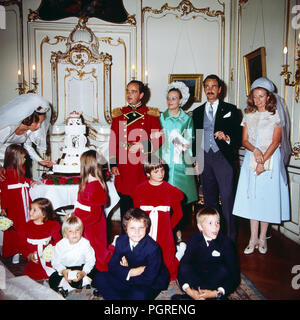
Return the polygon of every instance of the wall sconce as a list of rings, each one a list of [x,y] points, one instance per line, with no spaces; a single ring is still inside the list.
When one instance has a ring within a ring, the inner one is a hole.
[[[133,65],[132,64],[131,73],[131,80],[135,80],[136,78],[135,66]]]
[[[300,95],[300,87],[299,89],[300,83],[300,50],[299,46],[300,42],[300,33],[298,38],[297,45],[297,55],[296,64],[297,66],[295,74],[294,79],[291,83],[290,78],[292,74],[288,69],[289,65],[287,63],[287,56],[288,50],[286,46],[283,51],[284,55],[284,64],[282,65],[283,71],[279,74],[284,77],[285,83],[286,86],[290,86],[295,87],[295,91],[296,95],[295,99],[297,103],[298,103]]]
[[[292,155],[295,156],[295,160],[299,160],[300,158],[300,142],[296,142],[296,144],[295,142],[292,148]]]
[[[22,74],[20,70],[18,70],[18,86],[17,90],[19,91],[19,95],[27,93],[36,93],[38,86],[37,78],[36,73],[36,69],[34,64],[33,63],[32,70],[32,80],[31,84],[33,85],[33,88],[31,88],[30,84],[27,83],[25,79],[23,79]]]

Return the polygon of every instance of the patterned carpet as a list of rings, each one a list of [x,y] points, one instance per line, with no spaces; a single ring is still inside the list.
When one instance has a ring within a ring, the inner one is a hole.
[[[246,278],[242,273],[241,275],[241,280],[240,284],[234,293],[233,293],[227,298],[230,300],[267,300],[256,288],[251,281]],[[84,288],[80,290],[75,290],[69,293],[66,299],[69,300],[103,300],[103,298],[95,296],[93,294],[94,289],[88,289]],[[11,263],[10,258],[3,259],[0,255],[0,259],[12,273],[16,276],[21,276],[23,273],[26,261],[22,256],[19,264],[15,265]],[[170,300],[174,294],[183,294],[176,281],[172,281],[169,285],[168,290],[162,291],[156,299],[157,300]],[[41,284],[48,286],[47,281],[40,281]]]
[[[256,288],[251,281],[246,278],[242,273],[241,275],[241,281],[239,286],[234,293],[233,293],[227,298],[230,300],[267,300]],[[94,289],[88,289],[84,288],[80,290],[75,290],[69,293],[66,299],[69,300],[103,300],[103,298],[95,296],[93,294]],[[176,281],[171,281],[169,285],[168,290],[162,291],[156,299],[157,300],[170,300],[174,294],[181,294],[183,293],[180,289]],[[3,259],[0,255],[0,259],[12,273],[16,276],[21,276],[23,273],[26,261],[22,256],[20,264],[15,265],[11,264],[10,258]],[[47,281],[37,281],[40,283],[48,286]]]
[[[241,273],[241,281],[239,286],[236,291],[229,296],[229,300],[265,300],[265,298],[245,276]],[[66,298],[68,300],[103,300],[103,297],[97,297],[93,295],[93,289],[88,289],[84,288],[80,290],[75,290],[70,293]],[[162,291],[156,299],[157,300],[170,300],[172,295],[177,294],[183,294],[179,287],[176,281],[172,281],[169,285],[168,290]]]

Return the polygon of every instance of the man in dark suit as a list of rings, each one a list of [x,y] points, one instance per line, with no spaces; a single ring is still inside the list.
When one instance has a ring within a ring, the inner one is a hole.
[[[115,250],[111,259],[108,264],[108,272],[99,272],[95,275],[94,282],[99,292],[105,300],[152,300],[158,295],[160,291],[167,288],[169,280],[169,274],[166,267],[163,262],[160,246],[148,235],[151,225],[151,221],[148,214],[139,208],[132,208],[127,211],[122,220],[123,227],[127,234],[119,236],[116,241]]]
[[[218,212],[214,208],[204,207],[196,214],[197,226],[200,231],[190,237],[185,253],[180,263],[178,274],[179,285],[187,294],[182,296],[178,295],[173,296],[172,300],[193,298],[194,300],[211,299],[226,297],[236,289],[240,280],[240,274],[237,261],[237,255],[231,240],[226,236],[219,232],[220,228],[220,217]]]
[[[235,241],[237,233],[232,212],[234,200],[235,156],[240,145],[241,141],[241,129],[238,111],[236,106],[225,102],[219,99],[222,89],[222,81],[215,75],[208,75],[204,81],[204,91],[207,97],[207,102],[197,108],[193,112],[194,127],[196,132],[196,138],[193,145],[193,152],[196,157],[202,185],[203,194],[205,205],[219,209],[219,195],[222,205],[222,213],[225,221],[226,233],[228,237]],[[199,140],[199,129],[203,134],[200,142]],[[204,148],[204,155],[202,159],[199,154]]]

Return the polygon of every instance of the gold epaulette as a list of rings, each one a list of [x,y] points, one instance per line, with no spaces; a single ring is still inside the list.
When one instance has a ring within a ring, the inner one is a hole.
[[[148,107],[148,111],[147,114],[153,116],[159,117],[160,115],[160,110],[157,108],[152,107]]]
[[[122,114],[121,108],[115,108],[113,109],[112,110],[112,118],[115,118],[121,116]]]

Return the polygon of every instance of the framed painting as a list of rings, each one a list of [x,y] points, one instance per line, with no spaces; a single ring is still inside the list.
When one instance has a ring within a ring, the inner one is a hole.
[[[250,92],[251,84],[258,78],[262,77],[266,77],[266,56],[265,47],[261,47],[255,50],[256,51],[251,52],[243,57],[244,63],[245,82],[246,90],[246,95],[248,96]]]
[[[37,14],[39,19],[48,21],[57,20],[69,17],[94,17],[113,23],[125,23],[128,18],[128,14],[124,7],[122,0],[42,0],[39,8],[30,14]]]
[[[168,83],[170,83],[174,81],[181,81],[186,84],[189,88],[190,92],[190,98],[188,102],[201,102],[202,96],[202,94],[203,74],[169,74]]]

